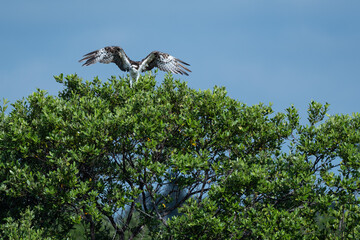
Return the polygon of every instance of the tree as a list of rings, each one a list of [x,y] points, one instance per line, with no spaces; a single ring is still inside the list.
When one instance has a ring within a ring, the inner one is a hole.
[[[134,87],[130,88],[128,78],[118,80],[114,77],[103,83],[98,79],[84,82],[76,75],[60,76],[54,78],[65,86],[58,96],[51,96],[40,89],[27,98],[14,103],[10,114],[5,114],[5,107],[1,108],[0,139],[0,205],[5,211],[0,212],[0,224],[6,223],[9,217],[20,220],[23,212],[30,210],[35,217],[31,219],[32,228],[43,237],[62,239],[71,236],[71,230],[80,223],[84,228],[84,233],[86,239],[129,239],[150,237],[154,239],[178,239],[315,238],[359,238],[359,204],[357,196],[359,189],[359,171],[360,115],[335,115],[326,118],[327,106],[312,101],[309,107],[309,125],[300,125],[298,112],[292,105],[283,113],[274,113],[271,106],[260,105],[248,106],[227,96],[225,88],[216,87],[212,90],[198,91],[189,88],[186,84],[167,75],[162,83],[156,87],[155,77],[150,75],[142,76]]]

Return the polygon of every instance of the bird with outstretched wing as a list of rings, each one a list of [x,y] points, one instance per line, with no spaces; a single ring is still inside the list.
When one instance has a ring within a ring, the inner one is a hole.
[[[83,57],[79,62],[85,61],[84,66],[88,66],[94,64],[98,62],[107,64],[110,63],[115,63],[122,71],[129,72],[132,79],[136,81],[139,77],[141,72],[149,71],[156,67],[162,71],[167,72],[184,75],[188,75],[188,72],[192,72],[188,68],[183,65],[190,66],[189,64],[166,53],[155,51],[151,52],[150,54],[140,61],[134,61],[129,58],[121,47],[115,46],[108,46],[94,51],[87,54],[83,56]]]

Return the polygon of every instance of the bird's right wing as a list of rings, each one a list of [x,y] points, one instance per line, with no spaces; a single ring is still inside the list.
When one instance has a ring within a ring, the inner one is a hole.
[[[187,71],[190,72],[192,71],[183,65],[191,66],[189,64],[166,53],[161,52],[157,51],[153,51],[146,57],[141,61],[140,67],[139,71],[143,72],[148,71],[154,68],[155,67],[159,68],[162,71],[169,72],[177,74],[183,74],[188,75]]]
[[[130,59],[127,56],[122,48],[117,46],[108,46],[94,51],[87,54],[82,57],[84,58],[78,61],[80,62],[84,61],[86,62],[82,65],[84,66],[88,66],[94,64],[98,62],[106,64],[113,62],[114,63],[123,71],[129,71],[131,67]]]

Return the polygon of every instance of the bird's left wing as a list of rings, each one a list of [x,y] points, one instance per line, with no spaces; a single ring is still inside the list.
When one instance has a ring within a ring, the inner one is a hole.
[[[79,62],[84,61],[86,62],[82,65],[84,66],[88,66],[94,64],[98,62],[106,64],[113,62],[114,63],[123,71],[129,71],[131,66],[130,60],[127,56],[122,48],[117,46],[108,46],[110,47],[105,47],[98,50],[96,50],[85,55],[84,55],[83,59],[79,60]]]
[[[141,61],[139,71],[143,72],[148,71],[154,68],[155,67],[159,68],[162,71],[169,72],[177,74],[183,74],[187,75],[189,74],[185,71],[191,72],[191,70],[190,70],[183,65],[191,66],[189,64],[166,53],[164,53],[157,51],[153,51],[145,58]]]

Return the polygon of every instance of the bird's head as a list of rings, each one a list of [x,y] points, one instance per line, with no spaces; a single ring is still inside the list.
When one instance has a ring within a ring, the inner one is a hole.
[[[130,66],[134,69],[138,70],[139,69],[139,65],[137,64],[133,64]]]

